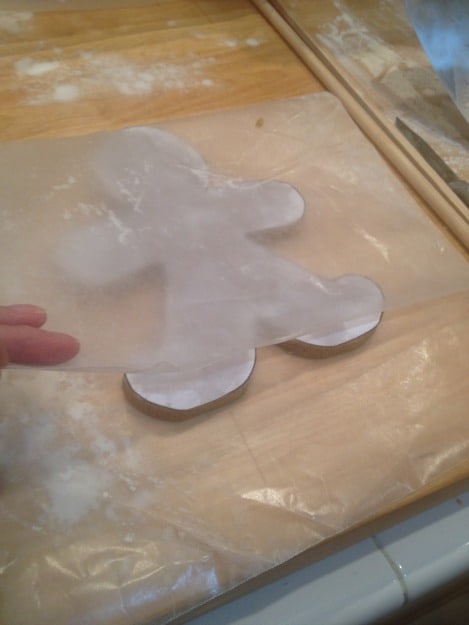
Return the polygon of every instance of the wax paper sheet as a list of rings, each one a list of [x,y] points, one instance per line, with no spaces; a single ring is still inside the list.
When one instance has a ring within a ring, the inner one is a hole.
[[[80,354],[65,366],[84,369],[113,368],[121,371],[149,368],[166,371],[194,368],[252,347],[277,343],[304,334],[323,336],[350,324],[362,325],[378,317],[384,305],[387,310],[466,288],[469,282],[469,269],[464,258],[445,239],[354,126],[335,97],[324,94],[167,124],[162,128],[136,128],[75,138],[4,143],[0,146],[2,231],[1,238],[0,292],[3,302],[31,301],[48,309],[50,327],[76,335],[82,344]]]
[[[385,509],[465,464],[469,451],[468,391],[469,307],[466,265],[352,124],[334,98],[324,94],[168,123],[163,129],[189,142],[222,174],[240,179],[275,180],[294,186],[305,200],[305,214],[287,236],[269,235],[263,243],[279,255],[327,277],[353,272],[370,277],[382,286],[390,306],[377,332],[360,350],[324,362],[295,357],[276,346],[258,348],[256,367],[245,395],[234,404],[184,423],[161,422],[140,414],[123,400],[120,374],[6,370],[0,380],[0,620],[11,625],[73,624],[122,625],[162,624],[317,545],[381,514]]]

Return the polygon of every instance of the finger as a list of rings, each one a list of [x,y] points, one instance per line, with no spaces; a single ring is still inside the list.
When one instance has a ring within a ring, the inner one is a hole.
[[[47,316],[46,311],[42,308],[31,305],[14,305],[10,306],[0,306],[0,324],[13,325],[26,325],[34,327],[40,327],[45,323]]]
[[[9,362],[17,364],[30,365],[40,365],[44,366],[60,364],[74,357],[79,352],[79,343],[75,338],[68,335],[56,332],[51,332],[24,325],[0,325],[0,342],[6,349]]]

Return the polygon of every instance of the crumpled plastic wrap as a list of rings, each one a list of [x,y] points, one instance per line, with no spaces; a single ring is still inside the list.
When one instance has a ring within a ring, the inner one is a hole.
[[[180,425],[146,418],[123,402],[119,375],[69,372],[4,371],[0,385],[1,472],[0,515],[0,620],[11,625],[39,625],[60,624],[125,625],[161,624],[259,574],[328,538],[333,539],[352,525],[363,522],[461,464],[469,455],[468,391],[468,294],[442,299],[404,314],[391,313],[365,349],[338,359],[316,362],[291,356],[276,347],[259,350],[257,366],[245,397],[227,408]]]
[[[448,244],[365,141],[333,97],[321,95],[268,106],[266,118],[250,109],[239,113],[235,124],[228,113],[201,118],[196,122],[174,122],[165,129],[139,128],[68,139],[13,142],[0,145],[1,174],[0,209],[2,215],[0,292],[3,302],[31,301],[48,309],[50,326],[77,336],[82,346],[79,354],[66,368],[170,371],[196,368],[254,347],[277,343],[305,334],[323,336],[351,324],[362,325],[379,318],[383,305],[387,310],[462,289],[469,283],[469,270],[464,258]]]
[[[286,258],[326,276],[354,272],[368,275],[379,283],[391,305],[375,335],[360,350],[323,362],[294,357],[275,346],[259,349],[256,367],[246,394],[237,403],[182,424],[157,421],[136,412],[122,398],[120,374],[6,370],[0,381],[0,620],[11,625],[75,624],[116,625],[162,624],[327,539],[337,537],[353,525],[363,523],[464,463],[469,454],[468,389],[469,361],[467,267],[463,258],[440,234],[377,154],[365,141],[333,97],[323,94],[164,124],[165,129],[190,142],[224,175],[248,179],[282,180],[298,189],[308,206],[304,218],[287,237],[272,237],[267,246]]]
[[[406,3],[401,0],[389,0],[382,2],[342,0],[270,0],[304,40],[323,51],[331,60],[345,82],[356,86],[366,102],[379,113],[384,114],[393,125],[398,116],[437,153],[458,178],[467,181],[469,177],[468,140],[467,123],[447,92],[420,44],[406,11]],[[455,42],[460,47],[461,40],[447,41],[452,35],[452,31],[461,29],[463,39],[468,33],[466,8],[466,20],[456,19],[454,24],[446,28],[445,36],[434,37],[433,45],[441,47],[451,67],[454,81],[451,89],[458,105],[463,108],[467,93],[467,57],[461,61],[456,53],[451,60]],[[450,3],[437,3],[449,19],[451,14],[460,10],[460,3],[456,0]],[[426,18],[431,19],[430,2],[421,2]],[[419,5],[419,0],[409,0],[409,5]]]
[[[469,121],[469,61],[468,57],[469,41],[469,17],[468,6],[466,0],[444,4],[437,2],[423,2],[419,0],[406,0],[405,5],[423,48],[449,94],[467,121]]]

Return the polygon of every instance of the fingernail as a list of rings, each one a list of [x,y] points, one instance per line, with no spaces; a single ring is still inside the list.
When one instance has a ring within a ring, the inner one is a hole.
[[[32,313],[33,314],[40,314],[42,315],[46,313],[45,309],[41,307],[33,305],[25,304],[21,304],[17,305],[11,305],[7,307],[16,314]]]
[[[0,324],[15,325],[29,325],[35,327],[40,327],[45,323],[47,316],[46,311],[41,307],[33,305],[21,304],[15,304],[17,305],[4,306],[0,306]]]

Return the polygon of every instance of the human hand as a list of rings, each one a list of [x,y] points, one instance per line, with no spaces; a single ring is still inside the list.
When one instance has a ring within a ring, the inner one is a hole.
[[[17,305],[13,306],[0,306],[0,367],[6,366],[9,362],[17,364],[30,365],[53,365],[62,363],[74,357],[79,352],[79,343],[74,337],[61,333],[48,331],[41,329],[47,318],[46,312],[41,308],[29,305]]]

